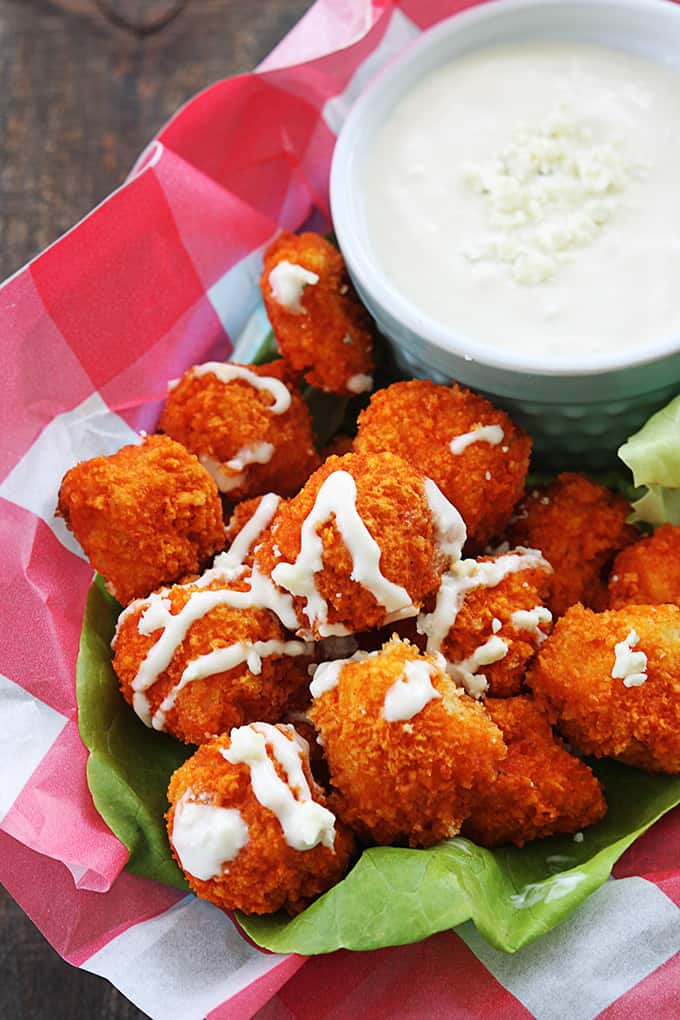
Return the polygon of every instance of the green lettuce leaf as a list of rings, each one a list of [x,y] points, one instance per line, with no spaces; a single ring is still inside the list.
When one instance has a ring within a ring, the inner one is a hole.
[[[665,523],[680,525],[680,395],[651,417],[640,430],[628,439],[618,452],[620,459],[632,470],[635,485],[645,487],[641,495],[632,502],[633,514],[631,521],[649,524],[655,527]]]
[[[660,486],[671,488],[680,488],[680,395],[650,418],[640,430],[628,439],[618,452],[619,457],[632,470],[635,485]]]
[[[413,942],[472,919],[481,933],[495,948],[512,952],[556,926],[609,877],[613,864],[631,843],[668,810],[680,802],[680,777],[649,775],[612,762],[597,762],[592,765],[604,784],[609,807],[606,818],[584,832],[583,842],[576,843],[571,836],[555,837],[518,848],[487,851],[460,837],[426,850],[375,848],[365,851],[349,875],[297,917],[238,917],[245,931],[256,943],[275,952],[324,953],[341,947],[363,950]],[[166,791],[171,774],[194,750],[144,726],[121,697],[111,663],[110,643],[120,608],[97,581],[88,595],[77,668],[77,694],[81,735],[90,752],[87,777],[97,810],[129,851],[129,870],[184,890],[187,886],[171,855],[162,818],[167,808]]]

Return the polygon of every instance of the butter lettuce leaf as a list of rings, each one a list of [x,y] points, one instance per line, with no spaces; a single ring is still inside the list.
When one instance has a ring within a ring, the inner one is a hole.
[[[604,785],[609,807],[605,819],[585,831],[582,843],[569,836],[555,837],[518,848],[486,850],[460,837],[426,850],[374,848],[365,851],[347,877],[295,918],[284,916],[238,918],[245,932],[258,944],[273,951],[314,955],[342,948],[364,950],[414,942],[472,919],[482,935],[497,949],[512,952],[555,927],[607,879],[615,862],[630,844],[668,810],[680,803],[680,777],[649,775],[613,762],[592,763]],[[129,851],[128,870],[185,890],[187,886],[171,854],[163,821],[169,777],[194,750],[144,726],[122,698],[111,664],[110,643],[120,608],[97,581],[88,595],[77,668],[77,692],[81,737],[90,751],[87,776],[97,810]]]
[[[643,427],[623,444],[618,451],[619,458],[632,470],[635,485],[658,486],[674,489],[680,488],[680,395],[662,409],[650,417]]]

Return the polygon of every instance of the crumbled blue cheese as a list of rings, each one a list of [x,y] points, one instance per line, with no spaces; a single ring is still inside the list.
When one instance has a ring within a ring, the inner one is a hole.
[[[570,258],[574,250],[589,245],[620,208],[622,194],[629,183],[640,178],[645,166],[627,158],[620,140],[594,136],[593,129],[563,105],[547,115],[541,125],[517,129],[511,143],[485,163],[467,165],[465,180],[485,200],[490,234],[476,245],[467,247],[463,253],[471,262],[483,261],[507,264],[517,282],[524,285],[537,285],[555,276],[562,262]]]
[[[624,686],[628,688],[640,686],[645,683],[648,678],[646,670],[647,666],[647,655],[642,651],[631,651],[641,640],[635,630],[631,629],[626,638],[614,646],[615,660],[611,675],[612,679],[623,679]]]

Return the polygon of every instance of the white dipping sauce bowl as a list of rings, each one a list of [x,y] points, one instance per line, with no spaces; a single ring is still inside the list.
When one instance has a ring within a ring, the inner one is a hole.
[[[503,408],[533,436],[536,454],[543,465],[558,468],[569,465],[596,468],[611,463],[620,444],[680,389],[680,336],[665,337],[605,354],[538,358],[512,349],[512,336],[523,324],[508,322],[508,349],[504,351],[441,325],[405,297],[382,269],[369,235],[363,204],[366,161],[378,129],[399,101],[428,73],[472,51],[499,44],[544,40],[592,44],[628,52],[680,68],[680,6],[668,0],[493,0],[448,19],[427,32],[377,76],[353,108],[339,136],[331,167],[331,204],[334,228],[357,292],[391,345],[398,367],[408,375],[444,381],[455,380],[478,391]]]

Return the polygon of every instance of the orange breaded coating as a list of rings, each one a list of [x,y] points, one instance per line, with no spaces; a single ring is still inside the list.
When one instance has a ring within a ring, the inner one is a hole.
[[[224,547],[225,537],[221,503],[214,481],[194,456],[178,443],[165,436],[146,436],[141,445],[129,445],[110,456],[101,456],[78,464],[67,472],[61,484],[56,514],[62,517],[81,545],[91,564],[106,580],[111,593],[123,605],[187,574],[196,574],[212,555]]]
[[[309,411],[294,383],[289,367],[282,360],[263,365],[239,365],[211,362],[189,369],[169,393],[159,423],[159,428],[194,452],[213,476],[221,492],[236,501],[271,491],[284,495],[294,494],[318,465],[319,459],[314,443]]]
[[[240,910],[247,914],[267,914],[283,908],[293,915],[303,909],[310,901],[340,880],[348,869],[355,849],[353,835],[328,811],[323,793],[311,775],[306,743],[291,726],[254,725],[219,737],[203,746],[172,775],[167,795],[171,805],[166,817],[170,846],[194,893],[226,910]],[[238,759],[248,756],[248,750],[261,754],[255,766],[269,771],[265,782],[298,806],[288,816],[288,834],[274,811],[263,805],[254,792],[250,764]],[[299,782],[286,781],[285,756],[276,752],[275,742],[283,740],[292,745],[287,756],[299,761]],[[293,845],[300,830],[308,848],[300,849]]]
[[[284,230],[266,250],[260,285],[267,313],[282,354],[296,370],[303,371],[308,382],[320,389],[341,395],[351,395],[371,390],[374,367],[372,352],[372,324],[368,314],[358,300],[339,250],[320,235],[313,233],[293,234]]]
[[[554,735],[544,709],[527,695],[500,700],[489,698],[484,702],[485,709],[502,732],[508,751],[495,782],[480,792],[474,802],[471,814],[464,823],[461,833],[480,845],[493,848],[510,842],[520,847],[528,842],[560,833],[574,833],[601,819],[607,811],[601,785],[587,765],[566,750],[561,740]]]
[[[666,603],[680,605],[680,526],[665,524],[658,528],[651,536],[642,538],[619,553],[614,561],[608,583],[609,608],[615,609],[631,604],[661,604]]]
[[[610,757],[645,770],[674,773],[680,771],[680,608],[674,605],[634,606],[598,613],[577,605],[567,611],[543,646],[527,675],[527,683],[537,698],[546,702],[561,733],[577,751],[599,757]]]
[[[347,660],[341,665],[331,663],[318,666],[311,688],[314,699],[309,715],[320,733],[335,792],[330,801],[340,817],[365,839],[383,845],[394,843],[425,847],[457,834],[480,789],[493,782],[506,752],[501,733],[479,703],[465,695],[441,669],[435,657],[420,655],[416,647],[395,637],[378,653],[363,659]]]
[[[228,585],[215,581],[205,586],[175,586],[130,606],[120,619],[113,644],[113,664],[124,696],[148,726],[165,730],[187,743],[201,744],[232,727],[256,720],[277,722],[287,710],[301,707],[309,700],[307,667],[311,658],[311,645],[288,639],[276,615],[268,609],[257,608],[246,577]]]
[[[268,537],[255,555],[257,567],[293,596],[302,634],[310,631],[316,638],[373,628],[381,625],[389,614],[407,609],[413,616],[427,594],[436,590],[446,559],[437,545],[437,534],[421,475],[402,459],[388,453],[371,456],[348,455],[330,458],[314,473],[299,494],[279,509]],[[352,556],[348,542],[355,545],[356,556]]]
[[[580,602],[596,610],[604,608],[607,603],[606,577],[614,555],[625,546],[635,541],[639,534],[636,528],[626,523],[631,508],[624,499],[584,476],[576,473],[564,473],[548,486],[532,489],[518,506],[506,536],[512,544],[527,545],[541,550],[554,569],[551,592],[548,604],[555,616],[560,616],[573,604]]]
[[[534,551],[516,550],[494,557],[484,557],[477,560],[462,560],[443,576],[434,611],[419,618],[419,629],[428,636],[428,651],[441,651],[447,661],[452,677],[472,694],[490,693],[495,697],[507,697],[520,692],[527,667],[551,628],[551,613],[544,607],[551,574],[550,566]]]
[[[531,450],[531,440],[506,414],[475,393],[457,385],[445,386],[422,380],[395,383],[373,394],[369,407],[359,415],[359,430],[353,446],[356,451],[365,454],[388,450],[403,457],[434,481],[460,512],[467,527],[470,547],[481,550],[491,539],[502,535],[516,502],[522,496]],[[479,439],[468,442],[469,434],[483,428]],[[452,452],[451,441],[459,452]]]

